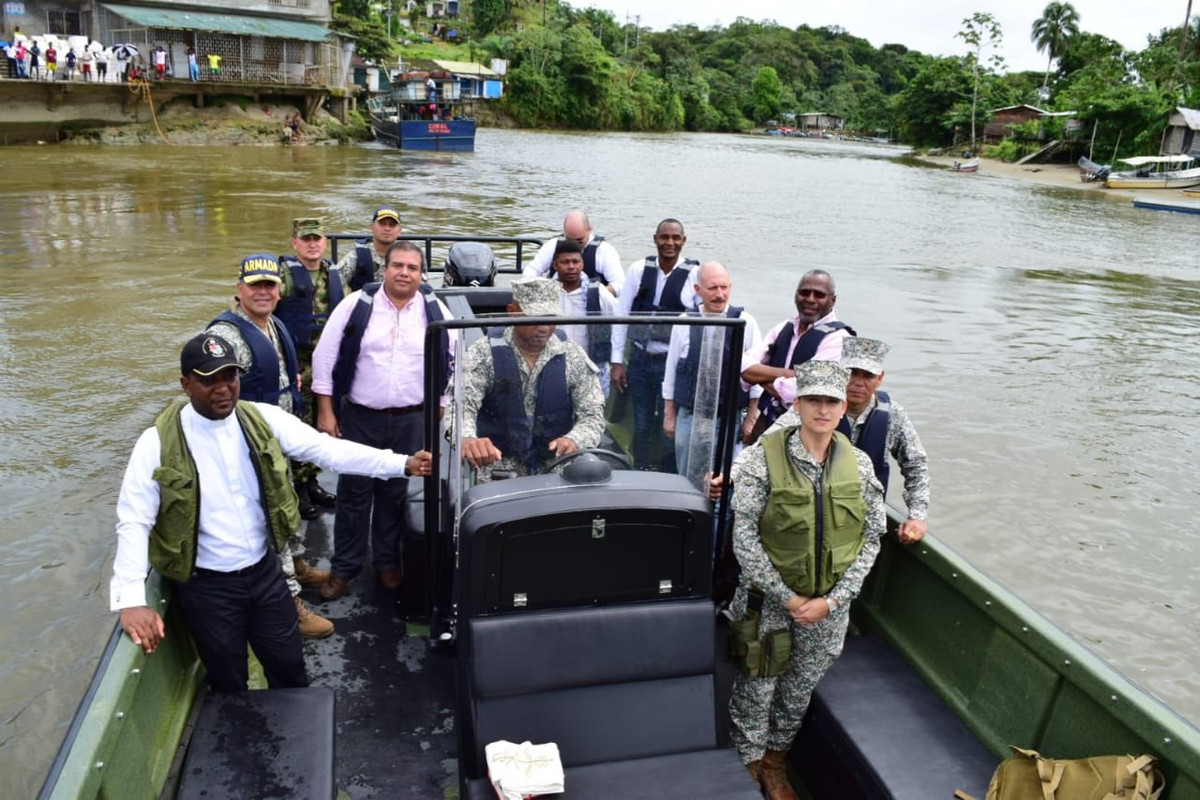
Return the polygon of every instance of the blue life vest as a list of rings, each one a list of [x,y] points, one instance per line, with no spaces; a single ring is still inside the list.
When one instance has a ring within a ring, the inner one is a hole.
[[[278,303],[275,314],[284,323],[291,334],[296,345],[300,347],[311,347],[328,320],[329,313],[316,314],[313,310],[315,288],[311,276],[300,260],[294,256],[282,255],[279,259],[281,267],[291,271],[291,293]],[[344,297],[340,273],[324,258],[321,263],[328,271],[329,308],[334,309]]]
[[[493,361],[493,383],[479,410],[476,429],[478,437],[490,439],[506,457],[515,459],[525,465],[529,474],[537,473],[539,457],[549,456],[548,444],[569,432],[574,425],[574,410],[567,384],[565,355],[561,353],[551,358],[539,374],[534,416],[531,420],[525,413],[522,379],[514,350],[504,339],[491,338],[490,342]]]
[[[291,393],[293,402],[293,413],[300,414],[303,409],[303,400],[296,386],[299,373],[299,364],[292,336],[283,322],[272,314],[271,321],[284,353],[288,384],[287,388],[281,389],[279,385],[279,358],[272,342],[255,324],[243,317],[227,310],[212,320],[209,326],[219,321],[236,325],[243,339],[251,349],[252,363],[250,370],[241,377],[240,399],[278,405],[280,396],[286,391]]]
[[[333,370],[333,392],[335,409],[340,409],[340,399],[348,394],[353,384],[363,337],[371,316],[374,297],[382,287],[382,282],[373,282],[364,286],[346,324]],[[422,283],[419,290],[423,296],[428,321],[439,321],[445,318],[430,286]],[[443,379],[448,379],[451,373],[452,355],[449,346],[449,332],[442,329],[441,334]]]
[[[691,326],[689,330],[689,344],[687,357],[677,362],[675,377],[674,401],[677,406],[691,410],[694,406],[700,355],[705,328],[698,326]],[[724,369],[731,355],[729,331],[724,331],[722,378],[718,397],[725,397],[728,389]],[[749,392],[741,389],[739,384],[738,408],[747,408],[749,401]],[[724,314],[731,319],[741,318],[743,307],[729,306]],[[698,311],[687,312],[693,316],[700,316]]]
[[[872,462],[875,474],[882,485],[886,496],[890,474],[890,466],[887,459],[886,441],[890,422],[890,395],[883,391],[875,391],[877,405],[870,412],[866,420],[860,428],[855,446],[867,454]],[[849,417],[845,416],[839,422],[837,430],[843,433],[848,439],[851,435],[851,426]]]
[[[372,252],[374,245],[371,239],[355,242],[356,257],[355,270],[349,282],[349,291],[356,291],[363,288],[369,283],[375,281],[375,266]]]
[[[612,347],[611,342],[611,325],[589,325],[587,329],[587,352],[590,359],[597,365],[608,364],[611,360]],[[599,296],[600,287],[590,287],[586,294],[586,313],[590,315],[601,315],[601,308]]]
[[[779,368],[791,368],[811,360],[825,337],[836,331],[845,329],[852,337],[857,335],[855,330],[840,320],[812,326],[802,334],[793,353],[790,365],[786,363],[788,351],[795,332],[794,321],[785,325],[767,350],[767,365]],[[772,422],[780,416],[785,410],[779,400],[772,395],[765,393],[760,400],[760,412],[768,423]]]
[[[599,244],[605,240],[604,236],[595,235],[589,243],[582,248],[582,254],[584,265],[584,273],[591,279],[599,282],[605,285],[609,283],[606,277],[597,271],[596,264],[596,255]]]
[[[682,304],[681,293],[687,282],[691,277],[690,270],[700,265],[698,261],[688,259],[680,262],[668,274],[658,303],[653,302],[657,286],[657,274],[659,270],[657,256],[647,256],[644,260],[644,264],[639,287],[633,299],[631,309],[631,313],[653,313],[675,316],[689,310]],[[645,324],[632,326],[630,337],[636,342],[659,341],[665,343],[669,341],[672,326],[668,324]]]

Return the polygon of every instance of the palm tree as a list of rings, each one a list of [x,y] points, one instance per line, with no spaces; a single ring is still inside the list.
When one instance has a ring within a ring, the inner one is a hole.
[[[1055,0],[1046,5],[1042,17],[1034,21],[1032,25],[1031,39],[1039,51],[1048,51],[1048,63],[1042,90],[1047,88],[1050,67],[1054,59],[1062,55],[1069,40],[1079,33],[1079,14],[1070,2],[1059,2]]]

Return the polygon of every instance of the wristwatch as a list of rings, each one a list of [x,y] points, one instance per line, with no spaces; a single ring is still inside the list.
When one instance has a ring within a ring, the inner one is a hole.
[[[829,613],[832,613],[838,609],[839,605],[837,601],[831,596],[826,595],[824,599],[826,600]]]

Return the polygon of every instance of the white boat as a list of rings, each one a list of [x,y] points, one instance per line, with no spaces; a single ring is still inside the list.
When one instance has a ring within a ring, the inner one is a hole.
[[[1195,160],[1193,156],[1182,154],[1162,156],[1144,156],[1120,160],[1134,169],[1110,173],[1105,180],[1107,188],[1126,189],[1180,189],[1200,184],[1200,168],[1194,167]]]

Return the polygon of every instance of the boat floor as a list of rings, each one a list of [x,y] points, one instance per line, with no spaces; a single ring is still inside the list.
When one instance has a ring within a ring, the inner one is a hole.
[[[452,800],[459,797],[453,647],[431,646],[426,625],[404,621],[409,592],[389,593],[376,579],[369,561],[342,598],[323,602],[314,589],[301,593],[312,608],[335,623],[335,634],[323,640],[305,640],[305,654],[311,685],[334,688],[336,696],[336,778],[340,799],[367,800],[374,798],[442,798]],[[319,518],[308,523],[303,538],[306,561],[326,569],[333,549],[333,513],[324,508]],[[719,657],[717,687],[718,743],[729,747],[727,707],[734,666]],[[718,654],[723,652],[725,626],[716,628]],[[322,474],[322,483],[333,492],[333,476]]]

